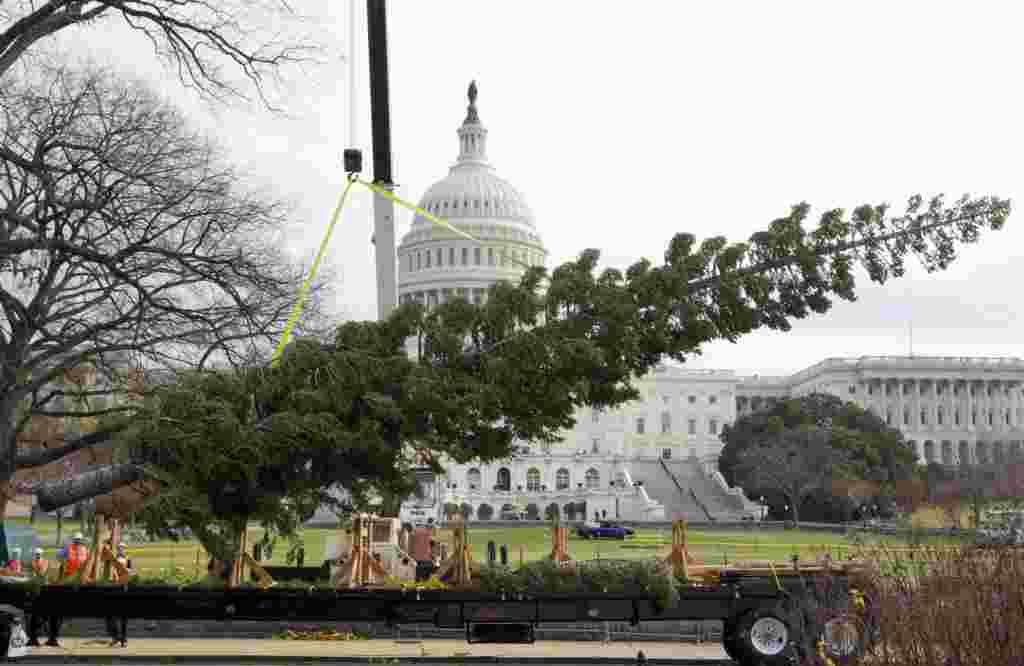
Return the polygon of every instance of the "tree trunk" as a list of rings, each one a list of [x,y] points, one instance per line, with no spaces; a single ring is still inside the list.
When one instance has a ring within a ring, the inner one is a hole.
[[[223,581],[226,582],[222,577],[224,571],[230,573],[234,569],[241,545],[241,539],[246,523],[243,523],[241,529],[236,525],[232,526],[223,521],[217,521],[216,525],[220,528],[219,532],[210,529],[210,524],[206,523],[199,525],[189,525],[190,529],[209,557],[222,566],[212,573]]]
[[[109,493],[116,489],[143,479],[144,475],[140,466],[128,464],[108,466],[82,473],[73,478],[40,484],[36,495],[42,511],[51,511],[74,504],[77,502]]]

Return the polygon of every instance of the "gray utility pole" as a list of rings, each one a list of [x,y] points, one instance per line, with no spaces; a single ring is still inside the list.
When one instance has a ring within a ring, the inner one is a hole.
[[[373,181],[393,193],[389,92],[389,82],[387,53],[386,0],[367,0],[367,16],[373,161]],[[378,318],[384,320],[391,312],[397,303],[396,256],[396,246],[394,216],[394,202],[382,195],[374,192],[374,240],[376,259]]]

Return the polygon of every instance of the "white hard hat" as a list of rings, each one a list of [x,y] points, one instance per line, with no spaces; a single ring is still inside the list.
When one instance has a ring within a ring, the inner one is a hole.
[[[118,548],[125,548],[126,546],[127,545],[123,542],[121,542],[118,544]]]
[[[80,541],[84,540],[84,536],[81,532],[77,532],[72,536],[73,541]]]
[[[40,555],[44,552],[42,548],[36,548],[34,551],[35,554]]]

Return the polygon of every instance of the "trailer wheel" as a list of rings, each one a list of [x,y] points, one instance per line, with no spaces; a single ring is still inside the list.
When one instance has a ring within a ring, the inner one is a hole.
[[[765,609],[752,610],[740,617],[736,622],[734,645],[739,651],[739,662],[745,665],[772,666],[779,666],[790,663],[790,658],[798,641],[787,615],[782,609]]]

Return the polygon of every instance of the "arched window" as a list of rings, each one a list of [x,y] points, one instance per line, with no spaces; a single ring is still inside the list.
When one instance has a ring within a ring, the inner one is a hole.
[[[481,472],[477,468],[472,468],[467,472],[466,479],[467,486],[470,490],[481,489]]]
[[[586,485],[587,489],[599,489],[600,477],[599,472],[593,468],[587,470],[585,477]]]
[[[527,477],[527,491],[536,492],[540,491],[541,483],[541,475],[539,470],[535,468],[530,468],[527,472],[526,479]]]
[[[511,489],[511,476],[510,471],[506,468],[502,468],[498,470],[497,477],[497,489],[507,491]]]
[[[568,490],[570,487],[570,474],[568,469],[562,468],[557,470],[556,475],[556,490]]]

